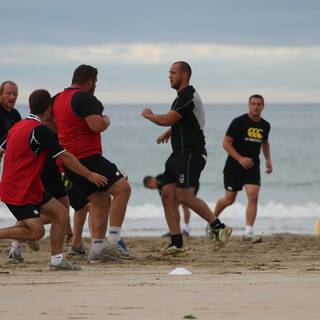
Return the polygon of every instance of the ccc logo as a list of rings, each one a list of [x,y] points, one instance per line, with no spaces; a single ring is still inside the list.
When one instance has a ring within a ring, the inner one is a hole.
[[[262,134],[263,130],[264,129],[252,128],[253,127],[249,128],[247,132],[248,136],[248,137],[252,138],[261,139],[263,138]]]

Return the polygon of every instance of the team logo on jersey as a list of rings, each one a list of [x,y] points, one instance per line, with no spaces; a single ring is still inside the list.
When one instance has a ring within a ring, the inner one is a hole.
[[[39,215],[39,211],[35,209],[33,211],[35,215]]]
[[[184,174],[180,174],[179,179],[179,183],[183,184],[184,182]]]
[[[257,142],[261,143],[262,139],[263,139],[263,135],[262,134],[264,130],[260,128],[256,128],[250,127],[247,131],[247,136],[249,136],[244,139],[247,141]]]

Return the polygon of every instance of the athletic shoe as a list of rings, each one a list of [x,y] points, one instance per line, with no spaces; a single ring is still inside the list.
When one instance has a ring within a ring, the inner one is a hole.
[[[242,240],[247,242],[254,243],[258,243],[262,242],[262,237],[260,236],[249,233],[250,234],[244,234],[242,238]]]
[[[20,263],[24,261],[24,259],[21,254],[21,253],[22,252],[17,250],[11,249],[8,256],[8,262],[11,263],[15,264]]]
[[[74,246],[70,246],[68,249],[67,254],[69,256],[84,256],[86,252],[85,251],[83,244],[81,243],[82,244],[78,247]]]
[[[92,250],[89,254],[88,259],[89,262],[93,264],[96,263],[103,263],[107,262],[118,263],[123,263],[123,261],[117,257],[106,254],[101,253],[97,253],[93,251]]]
[[[49,271],[57,271],[74,270],[81,270],[81,267],[77,265],[72,264],[70,261],[63,259],[60,263],[56,265],[51,263],[49,263]]]
[[[212,228],[209,223],[206,228],[206,234],[210,239],[214,239],[218,242],[225,244],[229,239],[232,233],[232,228],[227,226],[222,223],[220,228]]]
[[[170,237],[171,235],[169,231],[167,232],[166,233],[161,236],[163,237]]]
[[[171,244],[163,250],[162,253],[163,256],[181,257],[185,257],[188,256],[188,249],[184,247],[180,248],[178,248],[175,246]]]
[[[37,241],[27,240],[26,243],[31,250],[35,251],[39,251],[40,249],[39,242]]]
[[[101,251],[104,254],[113,256],[119,258],[129,260],[131,260],[135,258],[135,254],[127,249],[126,245],[123,239],[120,239],[117,244],[111,245],[107,240],[105,243]]]

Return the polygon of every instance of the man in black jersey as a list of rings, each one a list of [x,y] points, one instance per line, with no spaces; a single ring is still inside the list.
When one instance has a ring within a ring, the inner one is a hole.
[[[144,187],[148,189],[154,190],[158,190],[160,197],[162,193],[163,183],[163,178],[164,174],[162,173],[163,174],[159,174],[156,176],[145,176],[143,180]],[[183,216],[184,224],[182,228],[182,234],[187,237],[190,236],[190,228],[189,226],[191,213],[189,208],[186,205],[182,204]],[[163,237],[170,237],[170,232],[168,232],[163,235]],[[199,189],[199,185],[197,185],[195,192],[196,196]]]
[[[270,174],[272,171],[272,164],[268,139],[270,128],[270,124],[260,116],[264,107],[264,100],[262,96],[256,94],[249,97],[249,111],[248,113],[234,119],[231,123],[224,138],[223,147],[227,151],[228,155],[224,169],[224,178],[225,196],[217,201],[214,213],[217,217],[224,209],[235,201],[238,192],[244,187],[247,194],[248,202],[246,212],[246,225],[243,239],[255,243],[261,241],[261,237],[253,235],[253,226],[256,218],[258,199],[260,188],[260,162],[259,157],[261,146],[266,162],[266,173]]]
[[[22,119],[18,111],[14,108],[18,95],[18,88],[16,84],[12,81],[4,81],[0,86],[0,138],[1,140],[6,137],[9,130],[13,124]]]
[[[165,114],[154,114],[150,108],[143,109],[142,116],[156,124],[162,126],[170,126],[171,128],[163,133],[157,140],[157,144],[167,142],[171,137],[172,153],[166,162],[163,183],[162,200],[166,218],[169,228],[171,236],[171,242],[167,248],[163,251],[163,255],[180,256],[187,256],[187,250],[183,246],[183,240],[180,225],[180,217],[178,207],[178,203],[184,204],[198,214],[210,224],[211,236],[224,244],[229,238],[233,229],[226,226],[215,217],[205,202],[195,195],[195,189],[199,182],[200,175],[205,166],[207,153],[205,147],[205,139],[203,131],[204,123],[204,109],[200,97],[193,87],[189,85],[190,78],[192,72],[189,64],[183,61],[173,63],[169,72],[169,76],[171,87],[177,91],[177,96],[172,105],[170,111]]]

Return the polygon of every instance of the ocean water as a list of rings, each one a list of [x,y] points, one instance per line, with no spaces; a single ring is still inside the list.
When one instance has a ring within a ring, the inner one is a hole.
[[[320,129],[320,106],[312,104],[272,104],[265,107],[263,117],[271,123],[270,143],[274,170],[270,176],[264,173],[264,160],[261,154],[262,186],[260,196],[257,220],[255,226],[257,232],[266,234],[282,232],[313,234],[316,220],[320,215],[320,145],[317,134]],[[164,164],[171,151],[170,144],[157,145],[155,140],[166,129],[155,125],[139,116],[145,105],[107,105],[105,111],[111,117],[111,126],[103,135],[103,147],[105,156],[128,174],[132,190],[124,226],[124,235],[159,235],[167,230],[160,198],[157,192],[145,189],[142,184],[142,180],[145,175],[156,175],[164,170]],[[247,112],[247,106],[243,104],[225,105],[205,105],[206,119],[205,131],[208,155],[207,164],[201,176],[199,196],[213,208],[216,200],[224,194],[222,169],[227,155],[221,146],[224,134],[232,119]],[[222,220],[235,228],[235,233],[241,233],[245,220],[246,197],[244,192],[240,192],[235,204],[224,211],[221,216]],[[193,213],[191,219],[191,234],[202,235],[206,223]],[[0,204],[0,226],[7,226],[15,221],[6,208]],[[170,104],[166,105],[155,105],[151,106],[155,113],[163,113],[167,111]],[[26,106],[17,106],[24,116],[27,112]],[[86,225],[85,234],[89,233]]]

